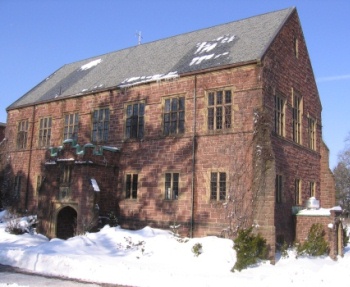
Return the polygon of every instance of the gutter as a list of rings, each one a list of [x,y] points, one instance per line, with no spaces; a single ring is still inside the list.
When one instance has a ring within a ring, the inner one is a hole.
[[[196,142],[196,99],[197,81],[197,77],[195,74],[194,79],[194,98],[193,119],[193,127],[192,148],[192,172],[191,193],[191,218],[190,233],[190,237],[193,238],[194,220],[194,199],[195,179],[195,162]]]
[[[26,188],[25,205],[25,209],[27,212],[28,208],[29,196],[30,178],[31,165],[32,153],[34,151],[32,151],[34,135],[35,116],[36,112],[35,114],[36,105],[33,106],[32,123],[32,128],[30,145],[29,150],[29,159],[28,163],[27,180]],[[34,185],[33,188],[35,188]]]

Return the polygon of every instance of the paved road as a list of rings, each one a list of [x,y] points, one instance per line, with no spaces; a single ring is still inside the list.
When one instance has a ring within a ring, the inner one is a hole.
[[[90,283],[72,280],[64,279],[56,277],[49,277],[31,273],[24,271],[20,269],[9,266],[1,265],[0,263],[0,287],[6,286],[10,286],[15,283],[19,286],[32,287],[48,287],[46,286],[55,287],[117,287],[120,285]]]

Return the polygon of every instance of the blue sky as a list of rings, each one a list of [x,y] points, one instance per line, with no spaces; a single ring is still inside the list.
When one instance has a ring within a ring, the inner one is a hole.
[[[65,64],[136,45],[138,40],[136,33],[141,30],[144,43],[175,35],[293,6],[297,7],[323,106],[323,138],[330,150],[330,168],[336,167],[338,153],[345,147],[344,141],[350,131],[350,31],[349,27],[350,1],[346,0],[189,0],[113,0],[0,0],[0,122],[6,122],[7,115],[5,109],[16,100],[53,72]]]

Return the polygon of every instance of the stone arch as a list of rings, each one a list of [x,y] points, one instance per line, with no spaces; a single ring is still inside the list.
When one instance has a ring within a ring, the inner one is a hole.
[[[70,206],[65,206],[58,211],[56,219],[56,237],[62,239],[67,239],[74,236],[76,234],[77,226],[77,211],[73,208]]]

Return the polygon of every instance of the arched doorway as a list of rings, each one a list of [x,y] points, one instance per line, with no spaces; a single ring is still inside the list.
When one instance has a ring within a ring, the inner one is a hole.
[[[76,229],[77,225],[77,212],[71,207],[67,206],[67,207],[62,208],[59,212],[57,216],[56,227],[56,237],[62,239],[67,239],[74,236],[75,234]]]

